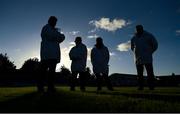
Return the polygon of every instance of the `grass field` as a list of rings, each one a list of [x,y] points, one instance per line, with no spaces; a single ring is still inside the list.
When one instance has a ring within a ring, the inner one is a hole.
[[[109,91],[105,88],[103,88],[103,91],[99,92],[96,91],[96,88],[92,87],[88,87],[86,92],[81,92],[78,87],[75,92],[70,92],[68,87],[57,87],[57,93],[51,94],[43,94],[37,93],[35,87],[22,87],[12,88],[8,87],[6,88],[0,87],[0,112],[38,112],[91,112],[89,113],[98,112],[103,112],[101,113],[108,112],[180,112],[180,88],[176,87],[157,88],[153,91],[148,90],[147,88],[143,91],[139,91],[134,87],[116,87],[114,92]]]

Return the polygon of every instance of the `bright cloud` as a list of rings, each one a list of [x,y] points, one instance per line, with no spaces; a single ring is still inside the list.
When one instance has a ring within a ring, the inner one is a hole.
[[[176,33],[179,37],[180,33],[180,30],[176,30]]]
[[[88,50],[87,59],[89,62],[91,60],[90,55],[91,57],[91,49],[93,48],[88,47],[87,50]]]
[[[88,33],[94,33],[98,30],[96,28],[94,29],[89,31]]]
[[[80,31],[71,31],[73,32],[70,32],[68,33],[74,36],[80,33]]]
[[[75,45],[75,42],[71,42],[68,44],[72,45]]]
[[[110,56],[115,56],[116,54],[114,52],[110,52]]]
[[[130,23],[123,19],[116,19],[110,20],[110,18],[102,18],[99,20],[93,20],[89,22],[89,24],[94,26],[98,29],[103,29],[111,32],[115,32],[115,31],[124,27],[128,25]]]
[[[128,42],[122,43],[117,46],[117,50],[120,51],[129,51],[131,47],[131,42],[129,40]]]
[[[99,37],[98,35],[94,34],[95,35],[91,35],[87,36],[87,38],[92,39]]]

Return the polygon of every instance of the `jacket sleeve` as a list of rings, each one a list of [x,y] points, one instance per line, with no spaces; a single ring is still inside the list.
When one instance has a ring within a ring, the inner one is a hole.
[[[72,48],[69,53],[69,56],[70,60],[73,60],[72,52]]]
[[[53,29],[49,27],[44,27],[42,30],[41,34],[42,38],[44,36],[46,36],[46,40],[53,41],[55,41],[59,43],[63,42],[65,39],[65,38],[64,34],[59,33],[61,32],[56,31],[56,29]]]
[[[106,46],[105,51],[105,59],[107,61],[105,61],[107,65],[109,62],[110,56],[108,48]]]
[[[69,54],[70,60],[77,60],[77,53],[75,53],[75,51],[74,47],[70,50]]]
[[[84,57],[86,60],[87,62],[87,57],[88,51],[86,46],[85,45],[84,52]]]
[[[91,56],[90,54],[91,60],[92,65],[94,65],[94,58],[95,54],[94,51],[94,47],[91,51]]]
[[[81,59],[79,54],[78,51],[77,52],[74,46],[70,51],[69,54],[70,60],[75,60],[73,61]]]
[[[133,37],[131,40],[131,50],[134,51],[134,46]]]
[[[158,43],[155,37],[152,35],[151,41],[152,45],[151,43],[152,47],[152,53],[154,53],[158,48]]]

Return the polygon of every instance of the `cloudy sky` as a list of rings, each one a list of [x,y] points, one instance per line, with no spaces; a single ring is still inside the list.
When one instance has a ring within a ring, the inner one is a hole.
[[[164,75],[173,73],[180,74],[180,0],[0,0],[0,53],[7,53],[11,60],[14,61],[17,68],[21,67],[25,60],[31,58],[40,56],[40,44],[41,40],[40,33],[42,28],[47,22],[49,16],[53,15],[57,17],[58,19],[57,27],[65,34],[66,40],[61,44],[62,58],[61,63],[58,65],[57,70],[62,64],[69,68],[71,62],[69,59],[68,55],[70,48],[74,45],[73,41],[76,36],[83,36],[83,43],[87,45],[89,52],[95,43],[95,38],[100,35],[104,40],[105,45],[109,48],[111,57],[109,65],[110,65],[110,73],[126,73],[135,74],[136,71],[133,59],[133,53],[129,49],[130,40],[135,31],[134,27],[138,24],[144,25],[145,30],[152,33],[157,39],[159,43],[159,49],[154,55],[154,69],[156,75]],[[88,58],[88,66],[91,67],[90,60]]]

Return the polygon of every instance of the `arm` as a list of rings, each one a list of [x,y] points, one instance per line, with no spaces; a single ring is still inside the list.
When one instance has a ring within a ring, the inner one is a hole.
[[[106,46],[105,51],[105,59],[107,61],[105,61],[107,65],[109,62],[110,56],[108,48]]]
[[[85,48],[85,54],[84,54],[87,62],[87,56],[88,52],[87,54],[88,51],[86,45]]]
[[[149,44],[151,48],[151,52],[153,53],[157,50],[158,46],[158,43],[155,37],[151,34],[150,33],[148,39],[149,37]]]
[[[73,48],[72,48],[69,53],[69,56],[70,60],[74,60],[73,53]]]
[[[91,55],[90,56],[92,65],[94,65],[94,58],[95,54],[94,53],[94,49],[91,50]]]
[[[158,48],[158,43],[154,36],[152,38],[152,51],[155,52]]]
[[[134,43],[132,38],[131,41],[131,50],[134,51]]]
[[[78,56],[80,56],[78,52],[77,54],[76,48],[74,47],[70,50],[69,54],[70,60],[77,60],[82,59]]]
[[[42,38],[44,37],[47,39],[45,40],[51,41],[55,41],[59,43],[63,42],[65,38],[64,34],[59,33],[61,32],[56,31],[56,29],[54,29],[48,26],[45,26],[42,30],[41,34]]]

